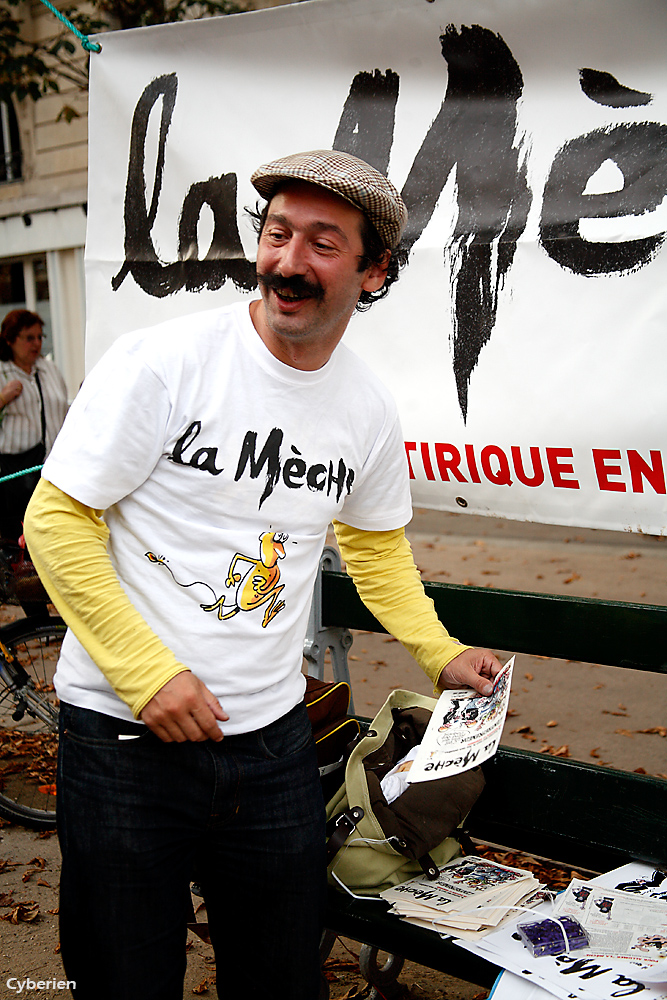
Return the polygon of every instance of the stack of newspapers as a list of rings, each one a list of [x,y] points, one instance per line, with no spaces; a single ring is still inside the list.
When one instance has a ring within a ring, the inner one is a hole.
[[[432,929],[443,935],[473,939],[496,927],[508,917],[517,915],[517,909],[530,908],[545,900],[545,887],[528,871],[502,865],[475,855],[456,858],[444,866],[435,880],[420,876],[383,891],[380,895],[390,903],[391,912],[416,925]]]

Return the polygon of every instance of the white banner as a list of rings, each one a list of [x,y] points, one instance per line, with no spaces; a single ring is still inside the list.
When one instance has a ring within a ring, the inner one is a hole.
[[[248,177],[259,163],[298,150],[336,147],[355,153],[389,174],[408,204],[410,261],[386,299],[352,320],[345,341],[370,362],[395,395],[401,411],[415,505],[555,523],[667,533],[667,453],[667,247],[667,6],[663,0],[315,0],[248,14],[101,35],[102,52],[91,57],[89,232],[87,242],[88,366],[124,331],[257,294],[254,271],[256,237],[244,210],[258,201]]]

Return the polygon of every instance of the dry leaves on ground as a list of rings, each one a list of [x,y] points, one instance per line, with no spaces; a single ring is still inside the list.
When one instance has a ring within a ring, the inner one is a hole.
[[[0,919],[15,924],[22,922],[31,922],[37,919],[39,915],[39,904],[32,899],[27,901],[22,901],[14,905],[10,912],[6,914],[0,915]]]

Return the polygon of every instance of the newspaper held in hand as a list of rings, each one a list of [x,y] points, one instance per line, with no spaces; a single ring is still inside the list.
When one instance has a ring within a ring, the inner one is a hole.
[[[468,688],[444,691],[439,699],[413,763],[405,779],[410,783],[440,778],[444,776],[458,774],[477,766],[493,756],[500,741],[509,703],[514,656],[496,677],[492,694],[486,697]]]

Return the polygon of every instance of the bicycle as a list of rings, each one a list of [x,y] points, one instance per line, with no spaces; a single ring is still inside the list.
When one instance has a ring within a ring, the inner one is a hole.
[[[53,677],[66,627],[61,618],[48,615],[48,598],[31,563],[20,546],[0,539],[0,604],[21,604],[27,617],[0,627],[0,816],[34,829],[43,830],[55,828],[55,781],[58,735],[58,702],[53,685]]]
[[[0,628],[0,815],[34,829],[45,830],[55,828],[55,779],[58,737],[58,704],[53,685],[53,676],[66,626],[58,617],[22,619]]]

